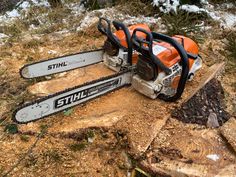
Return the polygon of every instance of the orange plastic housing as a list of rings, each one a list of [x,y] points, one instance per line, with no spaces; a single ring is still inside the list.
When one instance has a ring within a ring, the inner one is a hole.
[[[128,47],[127,45],[125,33],[124,34],[123,30],[119,30],[114,33],[114,34],[120,41],[121,45],[127,48]],[[145,24],[138,24],[130,26],[129,25],[128,29],[130,33],[131,37],[133,33],[133,32],[136,28],[140,28],[144,29],[149,32],[150,32],[150,28]],[[146,36],[145,34],[141,32],[137,32],[137,36],[145,38]]]
[[[155,45],[159,45],[166,48],[167,49],[163,51],[156,55],[167,67],[171,67],[172,66],[180,61],[180,57],[177,51],[174,47],[169,44],[165,42],[155,42],[154,46]],[[173,38],[178,41],[182,46],[183,44],[184,49],[189,53],[196,55],[198,55],[199,50],[197,45],[192,39],[182,36],[178,35],[174,35]],[[194,60],[189,58],[189,68],[191,68],[194,62]]]
[[[127,45],[125,33],[124,34],[123,30],[119,30],[114,33],[114,34],[120,41],[122,45],[123,46],[127,48],[128,47]],[[131,36],[132,36],[133,32],[136,28],[140,28],[144,29],[149,32],[151,32],[150,27],[149,29],[148,25],[144,24],[138,24],[130,26],[128,28],[129,31]],[[138,55],[137,53],[133,53],[132,58],[132,63],[135,64],[136,64],[138,59]],[[145,34],[141,32],[137,32],[137,36],[143,38],[141,37],[146,38],[146,35]]]
[[[153,47],[156,45],[162,46],[163,47],[167,49],[161,51],[161,52],[156,55],[164,64],[165,66],[170,67],[179,62],[180,61],[180,57],[176,49],[168,43],[164,42],[154,42]],[[197,44],[191,39],[190,38],[179,35],[176,35],[172,37],[179,42],[184,48],[187,52],[196,55],[198,55],[199,50]],[[126,37],[123,31],[124,30],[119,30],[114,33],[114,34],[120,41],[122,45],[122,46],[127,47]],[[141,28],[146,30],[146,31],[150,32],[150,28],[145,24],[136,24],[138,25],[133,25],[127,28],[132,36],[134,30],[137,28]],[[138,54],[134,53],[132,57],[132,63],[135,64],[137,63],[138,58]],[[146,36],[145,34],[141,32],[137,32],[137,36],[141,38],[145,38]],[[194,62],[194,60],[189,58],[189,68],[191,68]]]

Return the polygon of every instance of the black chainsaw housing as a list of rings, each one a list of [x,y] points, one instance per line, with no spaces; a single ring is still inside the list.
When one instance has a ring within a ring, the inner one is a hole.
[[[138,61],[137,64],[137,73],[140,77],[141,78],[144,80],[149,81],[153,81],[157,78],[157,74],[158,74],[157,68],[153,62],[151,61],[150,61],[142,55],[139,55]]]

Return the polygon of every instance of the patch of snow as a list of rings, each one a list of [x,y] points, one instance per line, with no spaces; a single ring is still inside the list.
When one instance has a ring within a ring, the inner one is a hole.
[[[227,13],[222,14],[221,17],[222,23],[221,21],[221,26],[225,28],[229,28],[236,27],[236,16],[235,14],[229,13],[225,12]]]
[[[7,23],[16,18],[21,16],[20,11],[24,10],[28,10],[32,5],[40,7],[38,6],[44,6],[48,7],[50,6],[48,2],[46,1],[48,0],[31,0],[32,4],[27,1],[20,2],[16,5],[20,5],[15,9],[14,9],[11,11],[7,11],[4,15],[0,15],[0,23]]]
[[[77,31],[81,31],[87,28],[93,24],[98,22],[99,17],[104,17],[112,21],[114,20],[121,21],[126,25],[131,25],[139,23],[144,23],[148,25],[158,24],[157,25],[161,28],[159,29],[164,29],[162,30],[163,32],[165,27],[164,25],[160,23],[162,22],[160,16],[159,18],[151,17],[146,17],[141,15],[136,17],[137,16],[132,16],[125,14],[123,14],[119,11],[113,8],[105,8],[107,9],[102,9],[93,11],[91,12],[87,12],[83,19],[82,19],[80,24],[77,28]]]
[[[3,33],[0,33],[0,39],[9,37],[9,36]]]
[[[78,15],[79,15],[85,12],[86,10],[83,4],[81,6],[80,3],[68,3],[64,5],[73,11],[72,12],[72,13]]]
[[[155,24],[159,22],[160,22],[161,18],[160,17],[158,18],[152,17],[138,16],[139,17],[131,16],[127,16],[125,20],[122,22],[129,25],[133,24],[142,23],[151,24]]]
[[[77,31],[81,31],[86,28],[87,28],[98,21],[99,17],[97,16],[104,17],[105,17],[109,19],[110,20],[114,19],[113,18],[114,13],[116,16],[117,17],[121,15],[118,11],[117,13],[114,8],[107,8],[105,9],[96,10],[89,12],[87,12],[84,17],[81,21],[80,25],[79,26],[78,28],[77,26]]]
[[[30,0],[32,1],[34,5],[40,6],[44,6],[49,7],[50,5],[47,0]]]
[[[180,6],[180,9],[183,10],[190,12],[196,13],[200,13],[204,12],[210,16],[213,19],[220,22],[220,26],[223,28],[231,28],[235,26],[236,24],[236,15],[228,13],[229,12],[219,11],[221,10],[216,10],[214,6],[206,3],[207,4],[203,7],[205,8],[199,8],[198,6],[192,5],[184,5]],[[209,29],[211,29],[211,27],[207,27],[206,29],[204,26],[204,30]]]
[[[30,3],[28,1],[24,1],[19,7],[20,8],[24,9],[24,10],[30,7]]]
[[[199,8],[199,7],[195,5],[190,5],[186,4],[181,6],[180,5],[180,9],[188,12],[198,13],[207,12],[204,8]]]
[[[21,16],[20,15],[18,11],[19,10],[14,9],[14,10],[6,12],[5,19],[9,18],[13,18]]]
[[[230,12],[220,11],[213,11],[208,13],[211,18],[215,20],[220,22],[220,26],[223,28],[235,28],[236,26],[236,14],[228,13]]]
[[[167,13],[171,11],[175,11],[175,12],[177,11],[177,7],[178,7],[180,3],[179,0],[153,0],[153,5],[159,7],[160,11],[166,13]]]
[[[212,160],[215,161],[219,160],[220,158],[220,156],[216,154],[210,154],[206,156],[207,158]]]
[[[209,4],[208,0],[200,0],[200,3],[204,5],[205,5]]]
[[[29,30],[33,30],[38,28],[33,24],[32,23],[29,27]]]

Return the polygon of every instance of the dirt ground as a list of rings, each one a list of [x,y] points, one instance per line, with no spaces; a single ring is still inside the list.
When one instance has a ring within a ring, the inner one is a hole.
[[[191,176],[196,175],[194,170],[198,169],[199,176],[203,176],[207,173],[219,175],[226,166],[235,165],[236,159],[235,152],[231,150],[226,142],[220,135],[217,129],[209,129],[204,126],[195,124],[186,124],[174,119],[170,118],[171,110],[180,105],[181,100],[176,103],[167,104],[160,100],[151,100],[138,93],[131,87],[124,88],[74,108],[71,113],[66,112],[53,115],[46,119],[24,125],[18,125],[18,133],[12,134],[5,131],[5,126],[12,123],[11,118],[12,112],[17,105],[32,99],[39,95],[45,95],[113,73],[101,64],[83,69],[74,70],[65,74],[59,74],[48,80],[38,83],[39,80],[26,81],[20,78],[18,71],[25,63],[53,57],[101,47],[105,39],[96,31],[89,29],[84,35],[72,34],[65,37],[54,35],[46,35],[42,38],[44,42],[36,47],[28,48],[22,43],[10,43],[0,48],[0,79],[1,83],[0,92],[1,103],[0,108],[1,123],[0,130],[0,174],[3,175],[10,170],[10,176],[119,176],[129,176],[133,168],[142,162],[143,154],[146,159],[155,159],[153,163],[160,169],[170,170],[182,165],[182,173]],[[209,66],[224,60],[221,56],[209,49],[210,44],[217,48],[217,40],[207,39],[201,46],[201,53],[204,63],[204,67],[188,85],[182,101],[199,85],[202,76],[207,73]],[[227,110],[231,115],[235,115],[235,83],[234,72],[226,71],[220,79],[224,88]],[[212,154],[219,154],[220,158],[215,161],[206,157]],[[192,165],[197,165],[191,173],[187,169]],[[235,172],[231,176],[236,174],[235,166],[231,171]],[[64,84],[57,84],[62,80]],[[180,175],[173,172],[173,176]],[[57,54],[49,51],[57,51]]]

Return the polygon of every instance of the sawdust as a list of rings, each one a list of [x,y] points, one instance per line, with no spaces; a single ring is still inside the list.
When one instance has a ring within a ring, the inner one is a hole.
[[[81,142],[68,138],[60,139],[45,135],[45,137],[41,139],[32,153],[30,153],[26,160],[23,160],[18,167],[14,170],[14,174],[12,176],[59,176],[57,175],[64,176],[102,176],[106,175],[119,176],[126,176],[126,172],[128,168],[126,165],[127,162],[124,156],[124,152],[116,146],[117,141],[113,134],[109,134],[109,138],[104,138],[99,134],[95,133],[94,142],[91,144],[86,144],[85,149],[75,150],[71,150],[70,146]],[[22,143],[18,136],[11,136],[5,139],[0,148],[0,153],[1,167],[4,167],[4,171],[5,170],[9,169],[12,165],[16,163],[16,159],[22,156],[23,154],[36,138],[29,136],[29,141]],[[20,143],[23,145],[19,148],[18,143]]]
[[[65,90],[65,89],[74,87],[81,84],[107,76],[113,73],[112,71],[102,64],[95,64],[97,65],[92,65],[85,68],[78,69],[70,72],[64,75],[63,74],[63,78],[58,78],[50,81],[46,81],[35,84],[27,89],[30,91],[28,92],[37,96],[44,96],[52,94],[61,91]]]

